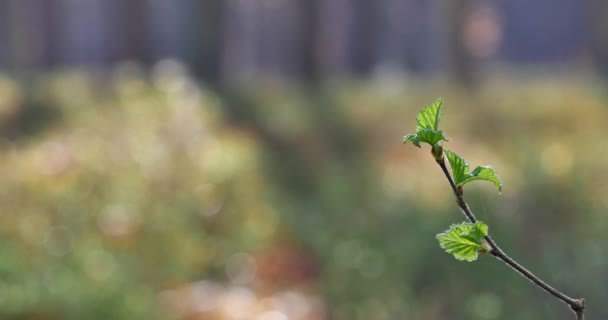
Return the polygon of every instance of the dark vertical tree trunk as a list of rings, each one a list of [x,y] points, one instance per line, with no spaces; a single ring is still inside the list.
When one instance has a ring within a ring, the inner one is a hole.
[[[10,10],[10,5],[8,1],[0,1],[0,70],[5,70],[10,67],[11,55],[12,47],[10,43],[11,42],[10,25],[11,25],[9,8]]]
[[[61,30],[62,36],[61,46],[56,48],[59,57],[69,65],[86,65],[97,64],[104,61],[111,50],[107,42],[108,39],[113,39],[123,34],[120,32],[113,32],[112,27],[118,24],[114,15],[110,15],[111,20],[108,20],[106,9],[108,3],[104,0],[74,1],[62,0]]]
[[[354,0],[355,12],[355,22],[353,25],[353,44],[352,48],[353,62],[353,70],[356,74],[365,75],[369,74],[376,64],[377,33],[378,13],[378,4],[376,1],[362,0]]]
[[[300,9],[314,10],[314,0],[304,6],[299,6],[298,0],[275,1],[257,0],[240,1],[236,0],[226,0],[224,10],[222,69],[222,76],[226,82],[231,83],[247,84],[262,76],[292,76],[299,73],[302,56],[301,30],[299,27],[302,16]],[[311,34],[305,37],[314,37],[314,30]],[[306,44],[315,40],[306,39]],[[309,30],[304,30],[304,34],[308,34]],[[310,47],[306,50],[315,50]],[[307,8],[312,5],[313,9]]]
[[[63,21],[61,14],[62,12],[62,4],[58,1],[42,1],[40,5],[42,12],[41,22],[42,26],[41,32],[43,35],[43,47],[42,67],[47,68],[51,68],[63,62],[61,59],[61,47],[62,43],[61,32],[61,21]]]
[[[476,83],[476,74],[477,72],[474,58],[466,47],[465,38],[465,28],[473,5],[472,0],[446,0],[445,5],[446,27],[448,62],[448,71],[453,82],[464,87],[473,87]]]
[[[252,0],[245,1],[233,0],[224,0],[224,4],[222,30],[223,36],[221,62],[221,81],[224,83],[235,83],[242,81],[246,78],[252,78],[256,72],[255,60],[256,62],[256,40],[259,27],[256,18],[256,1]]]
[[[121,18],[121,30],[123,33],[122,43],[121,47],[124,48],[124,52],[123,57],[127,59],[134,59],[148,65],[152,62],[150,39],[148,15],[146,3],[146,0],[131,0],[118,2],[123,10]]]
[[[316,83],[320,80],[319,59],[320,50],[319,45],[319,12],[320,8],[319,4],[319,0],[297,0],[298,12],[300,12],[299,47],[298,49],[300,58],[299,69],[299,74],[307,83],[312,84]]]
[[[318,44],[317,52],[319,67],[318,73],[326,75],[342,75],[351,71],[352,58],[351,49],[355,40],[351,38],[352,28],[354,21],[354,10],[351,0],[319,0],[318,18]]]
[[[262,73],[268,75],[293,76],[298,72],[301,53],[298,49],[300,40],[299,37],[299,27],[302,16],[302,12],[298,11],[298,0],[286,0],[282,1],[260,1],[258,10],[260,30],[257,52],[259,68]]]
[[[11,70],[21,76],[26,76],[36,70],[41,64],[44,59],[45,48],[44,47],[44,35],[40,30],[44,30],[42,22],[43,15],[43,11],[38,1],[27,0],[25,1],[9,1],[6,10],[9,34],[8,35],[9,51],[8,55],[11,62]]]
[[[428,40],[430,36],[428,30],[428,10],[420,0],[378,0],[378,14],[377,41],[376,45],[377,49],[377,63],[385,68],[390,68],[392,72],[406,71],[415,72],[422,71],[426,66],[424,60],[428,58],[427,52],[429,48]]]
[[[151,33],[150,39],[152,55],[155,59],[175,58],[185,60],[185,55],[181,44],[185,42],[185,36],[184,19],[183,11],[186,11],[184,1],[182,1],[178,4],[167,1],[149,1],[148,8],[150,28],[149,32]]]
[[[186,21],[183,26],[181,43],[183,44],[183,50],[185,54],[185,60],[192,68],[196,76],[209,83],[218,83],[220,74],[221,49],[223,45],[223,37],[225,36],[223,29],[224,6],[227,1],[219,0],[207,0],[203,1],[193,0],[188,0],[182,4],[184,10],[182,13]]]
[[[589,43],[589,48],[596,72],[606,79],[608,79],[608,21],[607,17],[608,13],[608,1],[602,0],[591,0],[587,5],[588,11],[590,36]]]

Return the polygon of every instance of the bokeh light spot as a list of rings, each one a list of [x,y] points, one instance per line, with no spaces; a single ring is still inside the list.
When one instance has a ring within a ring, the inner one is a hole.
[[[43,238],[43,245],[46,250],[50,255],[57,256],[62,256],[67,254],[71,251],[72,247],[73,237],[71,230],[64,226],[57,226],[53,227],[46,232]]]
[[[255,279],[257,269],[256,260],[250,255],[242,252],[233,255],[227,259],[225,266],[225,271],[227,276],[232,283],[244,285],[249,283]]]
[[[100,213],[97,220],[99,227],[103,234],[113,237],[117,237],[127,235],[134,230],[136,223],[135,218],[129,210],[122,204],[112,204],[105,207]]]
[[[491,293],[483,293],[473,298],[470,302],[470,307],[473,313],[476,318],[491,320],[499,317],[502,311],[502,303],[500,299],[495,294]]]
[[[84,258],[84,268],[86,273],[89,278],[96,282],[104,282],[110,279],[117,267],[117,263],[116,260],[112,254],[100,248],[98,249],[90,249],[85,253]]]
[[[547,173],[554,177],[558,177],[563,176],[567,174],[572,170],[574,161],[572,151],[562,144],[555,142],[549,144],[543,148],[542,152],[541,157],[542,166]]]
[[[215,283],[208,281],[200,281],[195,283],[191,286],[190,299],[191,309],[200,312],[207,312],[211,311],[215,309],[219,306],[220,299],[224,291],[223,287]]]
[[[254,318],[257,320],[287,320],[289,319],[286,315],[281,312],[274,310],[272,311],[265,312]]]
[[[251,290],[247,288],[241,287],[236,287],[238,288],[233,288],[224,295],[221,304],[222,312],[227,315],[231,319],[245,319],[250,315],[254,314],[256,303],[255,305],[256,298],[255,294]]]

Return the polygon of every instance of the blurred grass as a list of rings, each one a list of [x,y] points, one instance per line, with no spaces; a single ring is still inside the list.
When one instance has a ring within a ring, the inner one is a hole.
[[[439,248],[433,236],[463,219],[427,149],[401,145],[401,136],[414,130],[416,111],[440,95],[446,99],[443,130],[452,141],[446,144],[474,165],[491,163],[504,182],[504,193],[497,196],[490,185],[471,186],[465,193],[473,209],[507,251],[545,279],[570,294],[587,297],[590,319],[608,317],[604,275],[607,267],[606,152],[602,138],[608,114],[601,86],[591,80],[514,78],[492,79],[476,92],[464,92],[452,86],[424,80],[392,79],[367,82],[330,82],[316,90],[263,80],[252,90],[209,90],[197,83],[176,63],[163,63],[148,72],[126,64],[105,75],[69,70],[41,76],[31,83],[21,84],[6,76],[0,78],[0,214],[0,317],[23,319],[282,319],[447,319],[511,319],[566,318],[566,308],[488,256],[473,264],[457,262]]]

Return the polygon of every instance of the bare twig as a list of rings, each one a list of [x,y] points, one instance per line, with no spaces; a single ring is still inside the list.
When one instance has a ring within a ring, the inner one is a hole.
[[[549,285],[510,257],[498,246],[492,238],[489,235],[484,237],[485,240],[493,250],[490,253],[536,285],[568,305],[575,314],[577,320],[584,320],[585,302],[584,298],[576,299],[570,297],[560,291]],[[457,201],[456,202],[468,220],[472,223],[476,223],[477,220],[464,199],[462,189],[456,186],[449,172],[445,163],[444,157],[438,158],[436,154],[433,154],[451,186]]]

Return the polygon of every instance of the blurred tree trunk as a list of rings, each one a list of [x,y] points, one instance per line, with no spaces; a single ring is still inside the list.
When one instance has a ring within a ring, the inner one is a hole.
[[[465,30],[470,13],[473,8],[472,0],[445,0],[445,33],[447,38],[448,70],[451,80],[461,86],[470,88],[476,85],[477,66],[474,58],[466,47],[465,38]]]
[[[258,22],[256,18],[256,13],[257,1],[253,0],[244,1],[234,0],[224,0],[224,15],[222,51],[221,72],[222,82],[229,83],[235,83],[246,78],[253,78],[256,71],[256,40],[258,33]]]
[[[62,42],[61,35],[62,9],[61,4],[53,1],[42,1],[41,6],[42,14],[42,18],[44,49],[42,60],[43,68],[51,68],[62,63],[61,56],[61,48]]]
[[[306,12],[302,13],[298,10],[315,11],[314,1],[303,6],[296,0],[280,0],[275,1],[259,0],[225,0],[223,32],[222,78],[228,83],[249,84],[261,76],[293,76],[301,70],[302,56],[307,56],[309,53],[303,53],[300,32],[304,34],[306,39],[304,45],[312,44],[315,33],[314,29],[306,30],[299,27],[299,19],[306,25],[306,20],[311,18]],[[310,47],[306,50],[315,50]]]
[[[428,10],[425,6],[424,1],[418,0],[378,0],[378,20],[377,63],[382,66],[383,71],[388,71],[393,73],[405,71],[416,72],[422,71],[426,67],[425,62],[430,58],[427,52],[429,48],[429,38],[428,21],[429,15]]]
[[[45,59],[46,50],[45,45],[46,41],[44,33],[45,30],[44,25],[45,16],[44,7],[44,2],[28,0],[26,1],[8,1],[4,4],[7,26],[7,42],[9,49],[6,54],[11,63],[10,67],[14,73],[21,77],[27,77],[38,68],[42,67],[42,64]]]
[[[62,60],[68,65],[84,65],[95,64],[101,62],[111,62],[113,57],[109,56],[115,46],[110,45],[107,40],[113,40],[125,33],[123,32],[113,32],[112,27],[121,25],[120,21],[116,21],[116,17],[112,12],[108,12],[108,5],[106,1],[102,0],[79,1],[69,0],[61,0],[61,10],[62,14],[61,29],[62,37],[60,48],[57,49]],[[105,23],[108,16],[112,18],[112,23]]]
[[[185,16],[182,12],[187,10],[183,2],[178,5],[172,2],[164,1],[149,1],[148,7],[150,26],[152,53],[155,59],[176,58],[185,60],[185,55],[182,47],[184,31],[183,28]]]
[[[146,4],[146,0],[129,0],[119,2],[120,12],[121,16],[119,21],[122,33],[121,44],[123,51],[122,58],[130,59],[134,59],[141,62],[146,65],[152,64],[152,48],[150,44],[150,35],[148,32],[150,27],[148,19],[148,8]]]
[[[352,41],[353,71],[357,74],[366,75],[370,73],[375,66],[377,61],[376,50],[377,46],[378,8],[378,2],[366,0],[355,0],[354,3],[355,22],[352,27],[353,43]]]
[[[192,67],[196,75],[209,83],[215,83],[219,82],[221,53],[222,43],[224,35],[223,30],[224,4],[229,1],[217,0],[208,0],[202,1],[194,0],[190,0],[182,4],[186,23],[184,24],[183,37],[180,41],[184,47],[185,57],[186,63]]]
[[[297,0],[297,10],[300,14],[300,21],[298,49],[300,60],[298,67],[299,71],[298,74],[309,84],[314,84],[318,82],[320,77],[320,43],[319,39],[320,23],[320,0]]]
[[[319,61],[319,73],[326,75],[342,75],[349,72],[352,58],[351,53],[351,49],[353,40],[351,36],[354,19],[354,9],[350,0],[319,0],[318,18],[318,49],[317,53]]]
[[[11,24],[9,12],[10,5],[8,1],[0,1],[0,69],[5,70],[9,68],[10,66],[12,47],[10,44],[11,38],[10,26]]]
[[[608,79],[608,21],[607,17],[608,13],[608,1],[604,0],[591,0],[589,4],[587,4],[588,9],[590,36],[589,47],[596,70],[602,77]]]
[[[302,38],[300,32],[302,30],[300,26],[304,20],[305,13],[298,10],[305,9],[314,12],[315,1],[309,1],[308,5],[303,8],[299,6],[298,0],[276,0],[274,1],[261,1],[260,6],[260,23],[261,29],[260,46],[258,47],[259,59],[261,70],[264,74],[292,77],[299,72],[303,53],[300,49]],[[309,50],[314,50],[314,27],[309,30],[304,30],[310,33]]]

